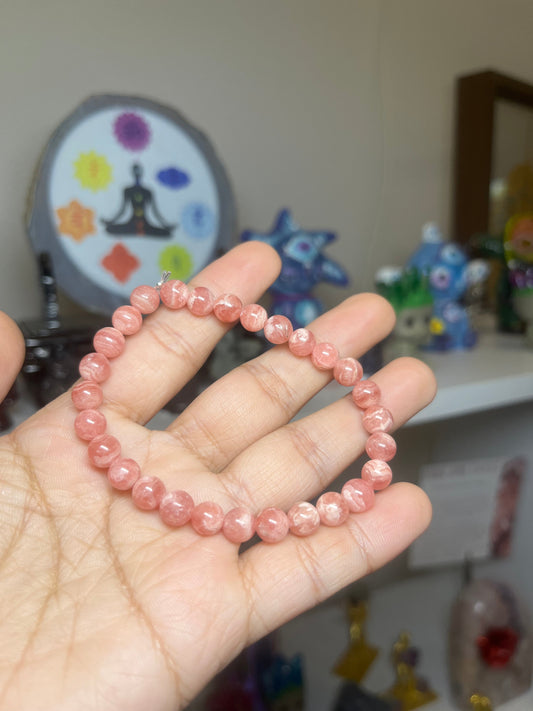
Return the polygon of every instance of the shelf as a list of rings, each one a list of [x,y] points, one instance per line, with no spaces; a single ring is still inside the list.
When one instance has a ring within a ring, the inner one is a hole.
[[[411,420],[411,424],[420,424],[469,414],[489,409],[513,405],[533,399],[533,350],[528,348],[521,336],[495,333],[481,334],[477,347],[467,351],[457,351],[435,354],[427,354],[426,361],[436,375],[438,386],[437,395],[433,403]]]

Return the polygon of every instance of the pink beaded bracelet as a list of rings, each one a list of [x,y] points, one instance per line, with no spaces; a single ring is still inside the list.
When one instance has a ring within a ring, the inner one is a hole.
[[[112,487],[122,491],[131,490],[134,504],[143,511],[158,511],[162,521],[171,528],[190,524],[199,535],[207,536],[222,532],[229,541],[239,544],[249,540],[256,534],[265,542],[274,543],[282,540],[289,532],[299,537],[311,535],[321,524],[332,527],[342,525],[351,513],[365,512],[374,504],[374,491],[386,488],[393,477],[388,463],[396,453],[396,443],[388,433],[393,423],[391,412],[379,404],[381,394],[378,385],[370,380],[361,380],[363,372],[360,363],[352,358],[340,358],[334,345],[326,342],[317,342],[312,332],[305,328],[294,330],[289,319],[281,315],[268,316],[266,310],[259,304],[243,305],[241,300],[233,294],[225,294],[217,298],[205,287],[190,288],[180,280],[169,280],[166,272],[156,287],[143,285],[134,289],[130,298],[130,304],[118,307],[112,315],[112,327],[101,328],[94,336],[94,352],[87,355],[80,362],[79,370],[82,380],[72,388],[71,395],[74,406],[78,411],[74,425],[77,435],[88,443],[88,459],[97,468],[107,470],[107,477]],[[365,449],[370,459],[362,466],[361,477],[347,481],[340,492],[326,492],[319,497],[315,505],[308,502],[297,502],[287,513],[276,507],[268,507],[257,514],[241,506],[224,513],[217,503],[209,501],[196,503],[186,491],[167,491],[159,477],[142,475],[139,465],[132,459],[123,457],[119,441],[107,432],[106,417],[98,410],[104,399],[101,385],[111,374],[111,361],[123,352],[127,338],[141,330],[144,315],[155,312],[161,303],[173,310],[186,307],[194,316],[203,317],[212,314],[223,323],[241,323],[246,330],[253,332],[263,330],[266,340],[275,345],[287,344],[290,351],[297,357],[309,357],[318,370],[331,370],[336,381],[344,386],[353,387],[352,396],[355,405],[363,411],[362,425],[369,434]]]

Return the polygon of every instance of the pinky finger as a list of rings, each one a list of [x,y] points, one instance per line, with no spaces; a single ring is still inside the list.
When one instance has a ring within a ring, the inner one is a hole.
[[[247,550],[240,558],[244,585],[249,594],[250,616],[250,643],[266,634],[350,584],[381,567],[398,555],[414,541],[428,526],[431,516],[431,506],[425,494],[416,486],[400,482],[377,495],[375,507],[366,513],[351,515],[346,524],[337,528],[322,527],[308,538],[298,538],[290,535],[281,543],[268,545],[261,543]]]
[[[0,403],[2,402],[13,384],[16,377],[22,365],[24,357],[24,340],[21,332],[13,320],[8,317],[5,313],[0,312]]]

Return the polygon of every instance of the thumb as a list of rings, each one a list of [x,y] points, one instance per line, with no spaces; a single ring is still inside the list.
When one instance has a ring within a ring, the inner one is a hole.
[[[0,311],[0,403],[5,398],[21,368],[24,359],[25,347],[24,340],[21,332],[15,322],[4,313]]]

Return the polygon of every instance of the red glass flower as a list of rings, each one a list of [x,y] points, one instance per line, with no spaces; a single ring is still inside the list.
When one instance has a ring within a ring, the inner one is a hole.
[[[489,666],[495,668],[503,668],[510,662],[516,650],[519,638],[517,633],[511,628],[507,627],[494,627],[488,629],[484,634],[479,636],[476,642],[480,654],[484,662]]]

